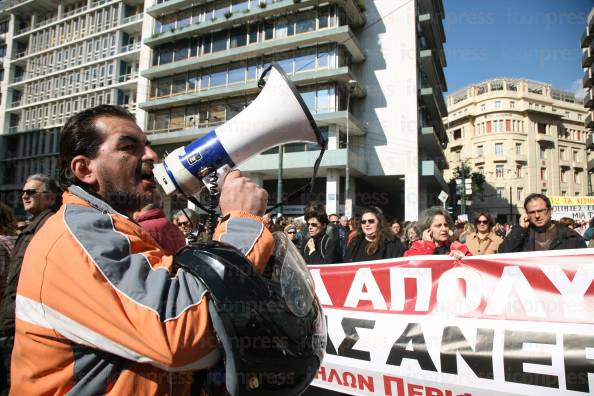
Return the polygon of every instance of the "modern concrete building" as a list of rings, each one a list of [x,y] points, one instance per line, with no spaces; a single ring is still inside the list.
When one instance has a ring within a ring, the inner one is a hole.
[[[355,208],[373,205],[382,207],[387,215],[414,220],[422,209],[437,202],[438,193],[446,187],[442,172],[446,164],[443,150],[448,142],[441,118],[447,115],[443,92],[447,90],[443,69],[446,64],[444,53],[443,9],[442,0],[179,0],[29,0],[1,2],[6,4],[0,24],[6,19],[3,95],[0,112],[4,114],[1,161],[2,185],[0,199],[14,203],[25,175],[42,170],[56,176],[57,130],[76,111],[102,103],[121,104],[136,112],[137,119],[161,155],[204,134],[239,113],[258,93],[256,80],[271,60],[279,63],[295,83],[329,142],[328,150],[321,165],[315,197],[326,203],[328,212],[344,212],[347,201]],[[313,163],[320,149],[303,143],[284,146],[283,177],[284,195],[302,186],[311,176]],[[277,148],[242,163],[240,168],[269,190],[271,201],[275,201],[279,156]],[[285,214],[301,214],[304,200],[299,196],[285,208]],[[273,116],[282,116],[278,109],[270,109]]]
[[[4,1],[0,21],[0,30],[6,30],[0,39],[4,39],[3,62],[2,101],[0,105],[0,124],[2,128],[0,156],[0,198],[16,207],[20,196],[18,192],[26,176],[40,171],[57,177],[58,130],[69,117],[82,109],[105,103],[123,105],[135,112],[140,52],[140,44],[144,5],[142,0],[22,0],[18,1]]]
[[[593,137],[594,133],[594,6],[588,16],[585,30],[581,38],[580,42],[582,50],[582,62],[581,64],[584,69],[583,86],[586,90],[583,102],[587,112],[584,125],[590,132],[587,142],[588,158],[588,169],[590,185],[591,187],[594,181],[594,141]],[[593,194],[592,187],[588,193]]]
[[[160,0],[148,5],[146,12],[150,17],[143,38],[150,54],[141,58],[141,75],[150,80],[150,90],[138,93],[139,106],[146,114],[144,127],[152,142],[162,152],[188,142],[204,134],[234,116],[253,100],[257,93],[256,81],[263,69],[272,61],[278,62],[296,85],[329,141],[329,147],[320,168],[317,197],[326,203],[328,213],[344,211],[346,183],[355,206],[379,205],[390,215],[416,219],[419,210],[435,202],[435,197],[445,185],[441,172],[445,162],[442,148],[447,142],[441,118],[447,114],[442,93],[445,89],[442,15],[444,15],[441,0],[398,1],[390,0],[363,1],[347,0],[218,0],[213,2],[174,0]],[[289,144],[283,150],[284,193],[292,192],[306,182],[319,151],[317,147],[303,144]],[[266,187],[275,202],[279,150],[275,149],[246,161],[239,168]],[[285,213],[302,214],[303,196],[285,206]],[[282,116],[278,109],[271,109],[271,113]]]
[[[483,192],[472,195],[471,211],[487,209],[501,221],[515,221],[517,215],[522,212],[523,199],[529,194],[535,192],[557,196],[570,196],[587,195],[591,190],[588,174],[588,159],[586,155],[586,142],[591,141],[592,135],[584,126],[587,113],[580,102],[576,100],[573,94],[555,89],[547,84],[527,80],[505,79],[495,79],[468,86],[450,95],[447,100],[449,114],[446,125],[450,143],[446,154],[451,168],[446,174],[446,180],[452,179],[452,171],[464,161],[473,171],[483,173],[486,180]]]

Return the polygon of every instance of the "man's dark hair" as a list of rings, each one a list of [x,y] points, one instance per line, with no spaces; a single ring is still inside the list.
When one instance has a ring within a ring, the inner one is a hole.
[[[527,196],[524,201],[524,209],[527,210],[527,204],[531,201],[537,199],[541,199],[545,202],[547,209],[551,209],[552,207],[551,202],[549,198],[543,194],[536,193],[532,193]]]
[[[101,132],[95,127],[95,121],[99,116],[124,118],[136,122],[135,116],[123,108],[117,106],[107,105],[101,105],[88,109],[84,110],[70,117],[62,128],[60,136],[60,154],[59,158],[60,164],[60,183],[64,189],[71,185],[80,185],[83,183],[73,175],[70,168],[70,164],[73,158],[79,155],[83,155],[94,159],[97,155],[99,146],[103,143],[104,139]]]

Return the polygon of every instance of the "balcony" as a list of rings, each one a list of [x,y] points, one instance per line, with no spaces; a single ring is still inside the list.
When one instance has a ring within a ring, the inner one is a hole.
[[[572,161],[572,167],[578,169],[584,169],[584,167],[586,164],[582,161]]]
[[[181,38],[199,35],[208,32],[216,30],[228,29],[239,24],[243,24],[256,19],[262,20],[278,14],[289,14],[293,12],[297,12],[301,9],[319,4],[318,0],[302,0],[296,4],[293,0],[281,0],[273,3],[266,3],[267,7],[257,7],[252,4],[252,8],[243,11],[231,12],[231,8],[229,8],[229,13],[222,17],[215,18],[211,15],[201,15],[199,20],[193,21],[187,25],[175,28],[170,31],[160,32],[155,33],[152,37],[145,39],[145,44],[151,46],[155,46],[168,43]],[[342,5],[352,21],[352,27],[356,28],[364,25],[366,21],[364,15],[360,10],[353,0],[331,0],[330,3],[336,3]],[[175,1],[170,1],[166,3],[175,3]],[[164,4],[159,4],[160,9]],[[148,13],[153,14],[150,10]]]
[[[554,145],[556,141],[554,137],[550,135],[543,133],[536,133],[535,140],[540,143],[550,144]]]
[[[594,29],[590,29],[589,32],[589,34],[587,30],[583,32],[580,42],[581,44],[581,48],[587,48],[590,44],[591,43],[593,38],[594,38]]]
[[[591,66],[594,59],[594,42],[590,44],[589,48],[585,49],[582,56],[582,68],[587,68]]]
[[[422,50],[419,55],[421,66],[422,71],[425,72],[431,81],[431,85],[434,86],[438,85],[442,92],[447,90],[447,86],[445,76],[442,65],[438,61],[435,55],[435,52],[431,50]]]
[[[587,92],[586,93],[584,97],[583,102],[585,108],[594,109],[594,96],[593,98],[594,93],[592,89]]]
[[[225,50],[205,55],[201,55],[170,63],[151,67],[142,71],[142,76],[151,79],[201,68],[235,61],[239,61],[276,52],[280,52],[298,47],[304,47],[325,42],[337,42],[342,44],[349,52],[354,63],[362,62],[365,58],[363,50],[348,25],[339,27],[304,33],[281,39],[268,40],[263,42]]]
[[[33,14],[41,15],[53,13],[57,11],[57,2],[54,0],[20,0],[18,1],[10,2],[11,4],[6,7],[5,11],[10,14],[14,14],[22,16],[29,16]]]
[[[169,88],[167,93],[159,96],[151,96],[148,101],[141,103],[140,107],[145,110],[155,110],[168,107],[185,105],[206,99],[210,100],[223,99],[232,96],[258,94],[257,79],[245,79],[245,74],[243,79],[234,83],[211,87],[197,87],[197,90],[189,89],[179,92],[172,92]],[[287,76],[297,85],[305,85],[319,81],[340,82],[345,83],[354,79],[351,69],[347,67],[339,67],[341,68],[323,69],[307,72],[291,73]]]
[[[431,115],[432,120],[442,119],[447,116],[447,110],[443,96],[442,92],[431,87],[432,88],[421,88],[419,92],[423,103],[428,110]]]
[[[585,127],[590,129],[594,129],[594,111],[589,111],[587,116],[585,120]]]
[[[126,24],[137,21],[141,20],[143,17],[143,12],[126,17],[122,19],[122,24]]]
[[[592,73],[592,69],[586,69],[582,81],[583,88],[591,88],[594,82],[594,79]]]
[[[485,158],[482,154],[474,158],[474,165],[480,165],[485,163]]]
[[[427,185],[431,185],[439,187],[443,190],[447,191],[449,187],[444,178],[442,170],[439,167],[436,161],[432,160],[420,160],[420,173],[421,179],[420,183]]]
[[[432,158],[436,159],[440,161],[445,162],[446,160],[444,152],[444,146],[442,142],[444,137],[443,123],[440,128],[439,122],[432,126],[426,126],[421,128],[421,132],[419,136],[419,140],[418,144],[422,151]]]
[[[18,126],[10,126],[8,129],[8,134],[14,134],[18,132],[19,128]]]
[[[515,156],[515,160],[516,162],[520,162],[527,163],[528,161],[528,156],[525,154],[516,154]]]
[[[443,30],[438,27],[443,24],[442,23],[439,17],[438,17],[433,14],[426,13],[426,14],[419,15],[418,20],[420,25],[425,39],[429,47],[437,50],[443,48],[443,43],[445,40]]]
[[[125,53],[131,52],[137,50],[139,50],[141,47],[141,43],[139,42],[134,42],[136,43],[129,44],[125,46],[122,46],[119,51],[120,54]]]
[[[571,166],[571,162],[567,160],[564,159],[560,159],[559,162],[559,166],[565,168],[570,168]]]

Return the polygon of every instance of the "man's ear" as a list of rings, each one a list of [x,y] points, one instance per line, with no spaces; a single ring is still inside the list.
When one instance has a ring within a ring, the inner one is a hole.
[[[72,159],[70,164],[70,168],[74,176],[82,182],[88,185],[95,185],[97,182],[97,178],[93,170],[92,163],[91,165],[92,160],[87,157],[82,155],[78,155]]]

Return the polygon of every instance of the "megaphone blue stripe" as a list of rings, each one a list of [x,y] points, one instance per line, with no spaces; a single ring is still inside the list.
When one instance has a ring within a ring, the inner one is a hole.
[[[233,168],[235,164],[230,157],[220,141],[215,131],[212,131],[189,144],[185,149],[186,154],[179,159],[182,164],[192,175],[198,175],[206,168],[216,170],[225,165]]]

